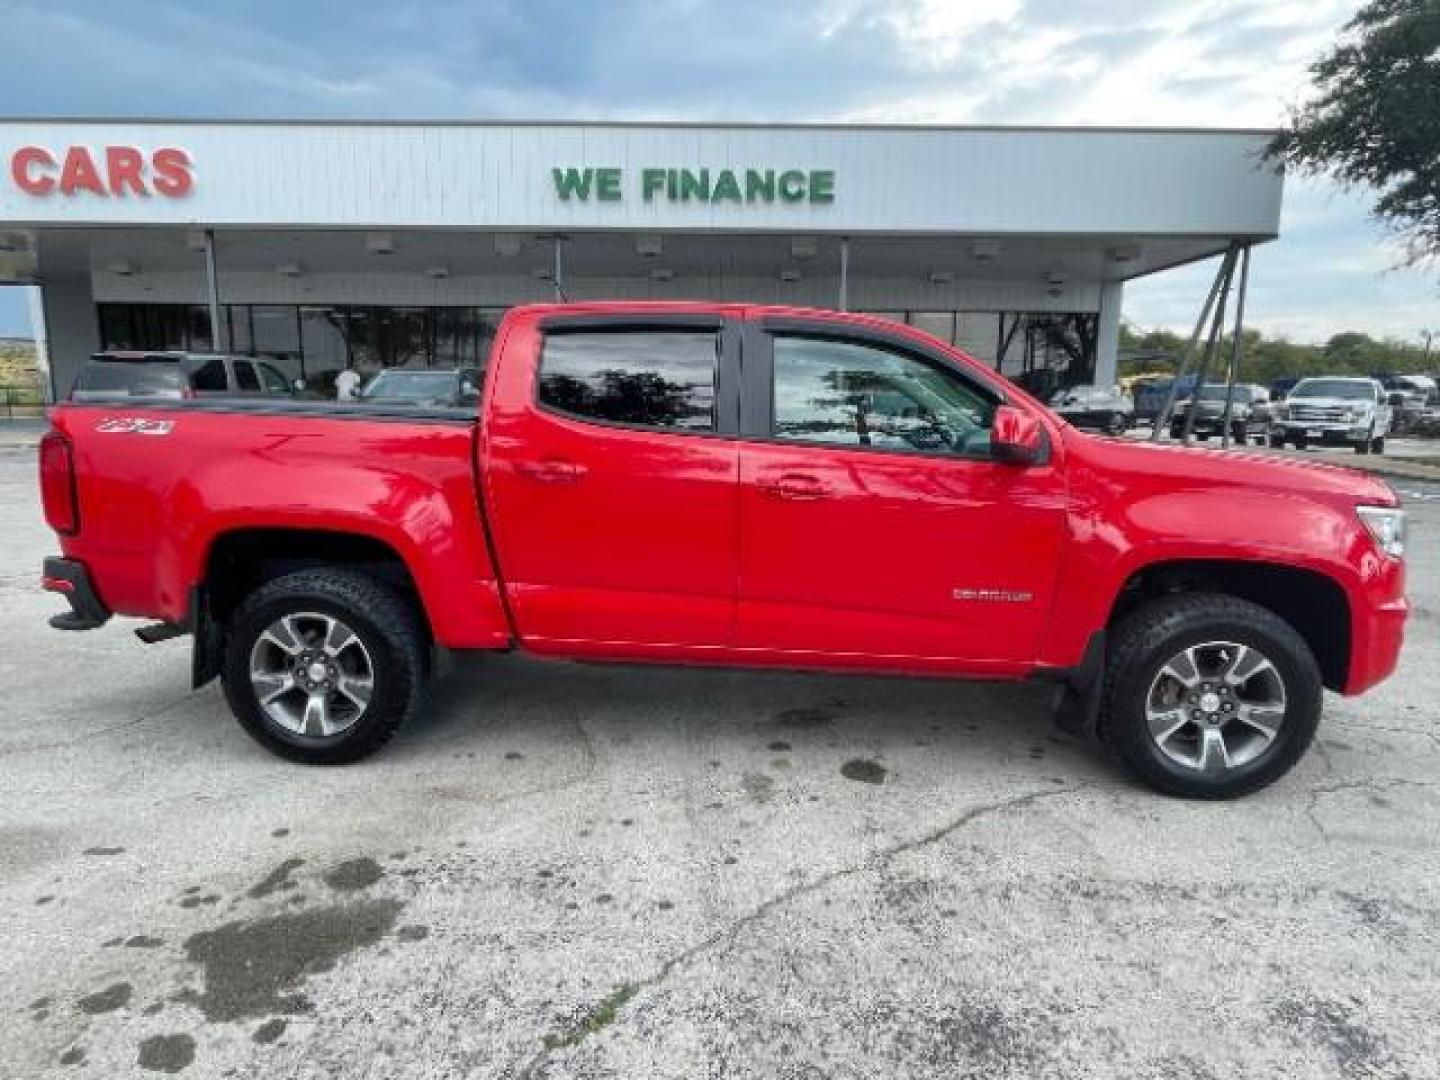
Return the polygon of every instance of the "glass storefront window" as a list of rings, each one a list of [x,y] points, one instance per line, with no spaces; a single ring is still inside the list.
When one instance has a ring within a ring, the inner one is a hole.
[[[248,354],[253,351],[253,341],[251,329],[250,310],[249,305],[228,305],[227,312],[229,331],[229,348],[232,353]]]
[[[484,365],[506,309],[502,307],[406,307],[323,305],[224,305],[229,334],[227,352],[269,358],[288,379],[305,378],[310,394],[332,396],[335,376],[351,361],[366,378],[386,367],[475,368]],[[102,348],[207,351],[214,348],[207,305],[155,304],[99,304],[97,310]]]
[[[187,327],[187,350],[197,352],[214,352],[214,341],[211,331],[210,311],[207,305],[191,305],[186,309]]]
[[[256,305],[251,308],[252,339],[250,353],[269,357],[290,377],[303,377],[299,331],[295,307],[291,305]]]
[[[335,397],[335,378],[346,366],[352,354],[351,325],[344,308],[308,306],[300,309],[299,314],[304,360],[304,377],[307,383],[307,392],[326,397]]]

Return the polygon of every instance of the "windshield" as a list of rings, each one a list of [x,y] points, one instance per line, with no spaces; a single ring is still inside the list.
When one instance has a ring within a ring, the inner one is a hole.
[[[412,372],[391,370],[379,373],[361,393],[361,398],[398,398],[424,400],[456,396],[458,389],[458,375],[454,372]]]
[[[1227,394],[1227,386],[1223,385],[1208,385],[1201,387],[1198,396],[1199,400],[1206,401],[1225,401]],[[1233,401],[1247,403],[1251,400],[1252,393],[1248,387],[1237,385],[1234,389]]]
[[[1335,398],[1357,400],[1373,400],[1374,392],[1372,385],[1366,380],[1314,379],[1301,382],[1290,393],[1291,398],[1313,397],[1320,398]]]

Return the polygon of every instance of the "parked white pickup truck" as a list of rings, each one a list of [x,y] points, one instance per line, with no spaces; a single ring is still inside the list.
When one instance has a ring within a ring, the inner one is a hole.
[[[1275,407],[1271,428],[1271,444],[1278,447],[1289,443],[1301,449],[1311,443],[1351,445],[1358,454],[1383,453],[1385,440],[1392,427],[1393,412],[1384,389],[1378,381],[1363,377],[1320,377],[1305,379],[1295,385],[1284,402]]]

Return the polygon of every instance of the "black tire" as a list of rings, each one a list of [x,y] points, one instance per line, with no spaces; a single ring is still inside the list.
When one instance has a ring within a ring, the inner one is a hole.
[[[1304,435],[1300,435],[1293,438],[1294,446],[1297,451],[1303,451],[1307,449],[1308,444],[1308,440]]]
[[[389,740],[401,723],[421,710],[427,677],[428,638],[415,607],[374,576],[346,569],[314,569],[295,572],[266,582],[245,600],[229,623],[221,678],[230,708],[245,730],[266,748],[286,759],[312,765],[332,765],[352,762],[375,752]],[[333,735],[302,734],[278,724],[261,705],[250,676],[250,654],[260,636],[280,618],[305,611],[339,618],[360,640],[373,665],[373,690],[368,703],[349,727]]]
[[[1270,447],[1283,449],[1285,445],[1285,440],[1283,436],[1275,435],[1271,435],[1268,440]]]
[[[1371,448],[1371,454],[1382,455],[1385,453],[1385,436],[1379,436],[1372,441]]]
[[[1309,646],[1291,625],[1269,610],[1251,602],[1223,594],[1189,593],[1153,601],[1128,614],[1114,629],[1110,639],[1097,733],[1102,743],[1135,777],[1159,792],[1180,797],[1216,800],[1234,798],[1267,786],[1288,772],[1305,752],[1314,737],[1322,711],[1322,678]],[[1272,663],[1283,683],[1286,701],[1283,719],[1272,742],[1252,761],[1208,773],[1173,761],[1151,736],[1146,715],[1146,698],[1160,669],[1185,647],[1213,641],[1233,642],[1258,649]]]

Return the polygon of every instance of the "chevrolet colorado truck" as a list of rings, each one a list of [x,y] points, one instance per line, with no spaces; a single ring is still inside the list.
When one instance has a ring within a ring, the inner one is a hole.
[[[423,705],[434,650],[523,650],[547,658],[812,669],[1002,680],[1053,679],[1062,722],[1093,731],[1136,776],[1165,793],[1221,799],[1253,790],[1283,775],[1307,749],[1321,716],[1322,688],[1358,695],[1394,670],[1405,621],[1403,511],[1385,483],[1350,470],[1261,456],[1128,442],[1080,433],[985,366],[916,329],[854,314],[720,304],[594,303],[513,308],[498,330],[476,409],[232,399],[59,405],[38,456],[44,508],[64,555],[46,560],[42,585],[70,600],[53,626],[84,631],[118,614],[153,620],[136,632],[146,642],[193,634],[193,685],[218,677],[239,723],[271,751],[303,763],[344,763],[376,750]]]

